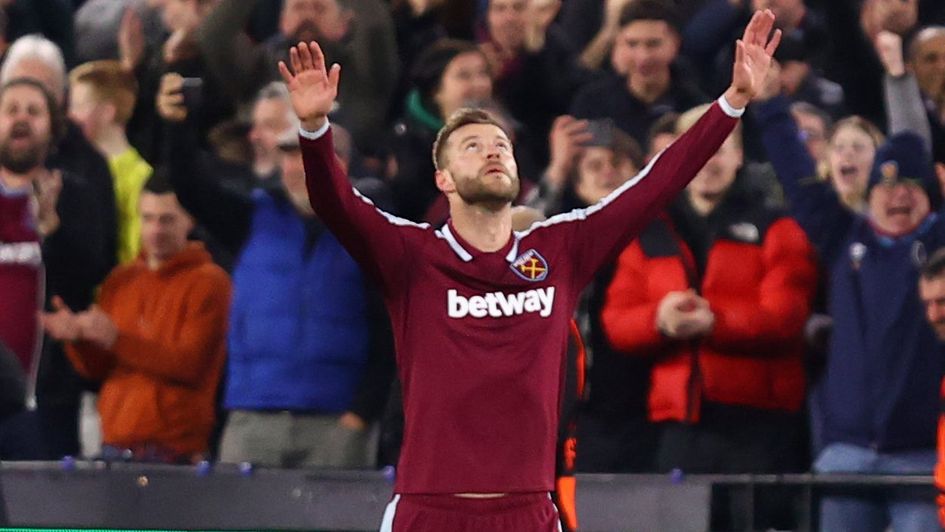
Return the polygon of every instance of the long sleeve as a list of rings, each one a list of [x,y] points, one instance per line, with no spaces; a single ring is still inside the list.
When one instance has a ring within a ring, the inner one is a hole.
[[[654,299],[647,294],[646,274],[640,267],[645,258],[639,245],[633,243],[620,254],[613,279],[606,290],[605,301],[601,311],[601,325],[608,341],[612,347],[627,354],[652,356],[669,341],[657,329],[655,325],[659,301]]]
[[[889,134],[893,135],[906,130],[912,131],[922,137],[926,146],[933,146],[931,128],[920,90],[914,74],[907,74],[897,77],[886,74],[884,78],[884,93],[888,120]]]
[[[107,250],[107,232],[106,223],[93,198],[91,187],[67,174],[62,174],[63,186],[56,208],[60,221],[59,227],[44,240],[42,247],[44,262],[46,266],[49,295],[60,295],[69,304],[83,309],[91,300],[94,287],[104,279],[111,266],[108,260],[114,258]]]
[[[811,302],[817,282],[817,272],[813,255],[813,250],[801,229],[793,219],[785,217],[774,223],[769,229],[765,237],[762,252],[763,273],[756,291],[731,292],[710,298],[710,306],[716,317],[714,330],[707,340],[708,345],[722,351],[742,351],[753,354],[763,354],[784,343],[800,337],[810,310]]]
[[[762,141],[770,161],[773,166],[790,205],[791,214],[805,231],[808,237],[821,254],[822,259],[828,260],[838,248],[854,219],[854,215],[841,205],[839,198],[828,183],[818,180],[815,163],[800,139],[796,123],[790,113],[787,99],[781,95],[770,100],[756,104],[754,109],[758,124],[762,132]]]
[[[200,155],[197,150],[194,131],[188,124],[168,124],[165,159],[168,169],[168,177],[183,207],[233,254],[239,251],[249,234],[251,226],[253,207],[251,198],[246,195],[223,185],[219,176],[215,176],[201,161]]]
[[[382,281],[385,288],[400,281],[399,276],[409,259],[404,232],[409,229],[424,230],[430,227],[426,224],[418,224],[396,217],[378,209],[371,201],[355,191],[337,160],[333,150],[332,133],[327,123],[321,132],[301,132],[301,144],[309,199],[315,212],[351,255],[367,273]]]
[[[66,355],[77,372],[84,377],[93,381],[101,381],[105,380],[115,367],[115,360],[112,354],[107,351],[103,350],[88,342],[69,342],[64,345]]]
[[[276,71],[276,65],[265,65],[268,57],[263,48],[255,44],[243,30],[246,26],[257,2],[253,0],[222,0],[203,21],[197,30],[197,40],[201,55],[205,62],[209,71],[220,81],[220,85],[234,101],[243,101],[251,97],[254,89],[262,84],[260,77],[267,79],[274,76]]]
[[[231,291],[230,282],[221,271],[219,275],[207,276],[200,283],[195,285],[182,314],[179,327],[174,329],[172,334],[163,334],[158,337],[148,338],[133,330],[119,330],[118,338],[110,350],[118,366],[126,366],[162,379],[186,386],[197,387],[204,381],[208,369],[217,355],[216,346],[222,344],[225,332]],[[112,292],[104,285],[101,305],[104,311],[110,315],[117,303],[110,296]]]
[[[617,253],[651,221],[681,192],[715,153],[734,128],[741,113],[732,109],[724,110],[720,103],[714,103],[691,128],[651,161],[643,170],[601,201],[586,209],[573,211],[551,218],[547,223],[557,221],[578,221],[567,225],[570,229],[572,260],[579,265],[575,281],[580,285],[573,287],[578,291],[588,283],[601,265],[615,257]]]

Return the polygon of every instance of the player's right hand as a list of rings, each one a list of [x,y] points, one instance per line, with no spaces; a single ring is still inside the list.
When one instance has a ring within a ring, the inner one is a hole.
[[[321,128],[336,99],[341,67],[335,63],[327,71],[324,56],[317,42],[313,41],[308,44],[301,42],[290,49],[290,58],[291,70],[282,60],[278,64],[279,70],[289,90],[293,107],[304,129],[311,131]]]

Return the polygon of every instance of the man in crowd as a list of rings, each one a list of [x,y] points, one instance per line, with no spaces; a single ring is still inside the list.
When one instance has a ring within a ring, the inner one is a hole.
[[[115,269],[103,283],[98,304],[74,314],[58,296],[53,298],[54,311],[43,314],[43,324],[50,336],[67,343],[67,354],[81,375],[101,383],[98,406],[102,421],[104,458],[129,458],[138,461],[174,463],[194,463],[209,456],[209,438],[214,424],[215,398],[225,356],[225,335],[231,288],[227,274],[213,262],[202,244],[186,240],[194,222],[180,205],[165,178],[158,174],[147,182],[140,200],[142,254],[133,262]]]
[[[276,467],[370,467],[375,459],[368,447],[371,424],[384,406],[393,366],[386,316],[358,266],[312,212],[305,187],[296,117],[275,143],[279,149],[280,179],[264,182],[249,195],[224,185],[225,177],[208,169],[195,149],[194,133],[187,108],[182,105],[181,77],[171,73],[163,79],[157,108],[168,124],[169,163],[171,181],[185,209],[237,258],[233,272],[234,292],[228,335],[229,354],[224,404],[229,413],[221,441],[220,460],[233,463],[247,462]]]

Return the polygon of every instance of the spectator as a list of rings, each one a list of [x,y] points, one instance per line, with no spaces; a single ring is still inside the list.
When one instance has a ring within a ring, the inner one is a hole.
[[[85,0],[77,9],[74,16],[76,57],[79,64],[99,60],[121,60],[125,51],[125,58],[129,59],[127,46],[131,38],[142,47],[135,53],[145,53],[145,49],[159,48],[166,35],[160,19],[160,12],[154,0]],[[130,61],[127,66],[134,70],[135,61]],[[126,34],[133,29],[136,35]]]
[[[565,113],[575,93],[588,77],[588,73],[579,66],[577,57],[569,42],[548,16],[548,12],[539,8],[543,0],[488,0],[480,46],[490,63],[495,85],[494,90],[496,97],[527,133],[517,137],[518,154],[527,153],[536,160],[545,162],[548,158],[546,138],[555,117]]]
[[[12,42],[24,36],[36,34],[41,34],[52,40],[63,53],[66,60],[65,65],[74,65],[74,44],[73,17],[74,9],[69,0],[10,0],[3,3],[3,8],[9,21],[6,33],[7,39]]]
[[[828,132],[833,129],[833,122],[830,116],[822,110],[810,103],[801,101],[790,104],[790,113],[797,125],[798,132],[806,147],[809,155],[818,165],[827,164],[828,158]],[[820,175],[828,175],[828,170],[819,170]]]
[[[328,60],[341,64],[347,74],[341,88],[337,120],[351,131],[357,146],[363,153],[373,153],[381,139],[391,99],[398,80],[399,63],[390,8],[379,0],[285,0],[280,14],[279,33],[263,43],[256,45],[242,32],[256,2],[244,0],[222,0],[200,27],[198,38],[202,57],[206,60],[213,78],[225,88],[228,99],[239,102],[251,100],[261,87],[277,78],[276,64],[280,60],[288,60],[288,50],[291,45],[316,39],[323,44]]]
[[[908,49],[908,62],[914,76],[926,100],[925,105],[928,115],[933,141],[933,155],[938,162],[945,162],[945,26],[929,26],[919,31],[913,39]]]
[[[589,121],[576,119],[566,114],[556,119],[549,138],[552,156],[551,161],[529,203],[533,206],[541,206],[548,216],[595,204],[621,185],[624,181],[638,172],[643,167],[643,154],[638,144],[625,133],[615,127],[612,121],[604,119]]]
[[[865,0],[861,2],[823,2],[822,6],[831,38],[824,74],[827,78],[840,84],[844,91],[846,106],[849,112],[862,116],[885,131],[886,127],[882,91],[883,68],[875,52],[874,43],[879,32],[885,30],[904,36],[912,32],[917,20],[917,0],[893,2],[886,0]]]
[[[128,128],[130,141],[148,161],[153,162],[160,159],[162,152],[162,125],[154,107],[161,76],[167,72],[174,72],[192,79],[193,87],[192,118],[200,133],[198,139],[202,144],[214,126],[232,116],[237,109],[238,101],[230,95],[228,81],[215,77],[211,62],[198,44],[199,32],[208,16],[220,0],[167,0],[155,5],[162,24],[159,46],[148,47],[148,40],[154,36],[145,34],[143,22],[135,10],[127,10],[122,18],[118,39],[120,60],[124,68],[133,72],[139,86],[139,92],[135,110]]]
[[[107,248],[107,266],[102,274],[107,273],[114,260],[116,241],[115,233],[117,226],[112,179],[106,162],[85,137],[77,125],[67,119],[63,134],[57,136],[57,145],[49,153],[49,165],[65,170],[86,183],[92,193],[92,201],[96,203],[95,208],[102,216],[105,222],[105,241]],[[4,83],[16,78],[31,78],[41,83],[54,97],[57,109],[65,110],[67,75],[62,54],[54,42],[37,35],[28,35],[13,42],[0,67],[0,82]]]
[[[706,88],[710,90],[728,83],[726,77],[730,68],[734,38],[739,34],[754,10],[769,8],[776,14],[776,26],[783,31],[782,43],[779,47],[779,62],[786,56],[792,60],[802,60],[806,65],[798,65],[793,69],[800,74],[793,76],[795,85],[810,73],[817,77],[818,81],[811,89],[820,89],[827,85],[830,95],[835,97],[837,86],[819,82],[825,59],[828,31],[821,12],[812,8],[803,0],[706,0],[683,29],[683,53],[698,68]]]
[[[941,248],[931,255],[927,262],[922,268],[918,285],[919,297],[925,308],[925,317],[932,328],[939,342],[945,341],[945,248]],[[940,490],[936,500],[938,507],[939,520],[945,528],[945,412],[939,415],[937,438],[937,460],[934,473],[936,486]],[[945,181],[945,171],[939,170],[939,181]],[[943,380],[941,395],[945,399],[945,380]]]
[[[429,148],[439,129],[453,112],[466,105],[479,105],[492,98],[492,80],[486,56],[471,42],[445,39],[432,44],[419,58],[412,72],[412,88],[408,94],[403,117],[395,124],[391,144],[397,170],[392,180],[397,212],[408,219],[420,221],[426,220],[428,211],[433,203],[440,195],[431,177],[434,170]]]
[[[867,212],[860,214],[844,208],[826,184],[799,179],[796,174],[778,172],[795,216],[815,244],[829,273],[828,310],[833,322],[825,373],[819,387],[818,398],[825,447],[814,462],[814,470],[823,473],[931,474],[935,459],[935,422],[938,411],[937,393],[945,370],[945,360],[931,330],[916,313],[918,261],[927,251],[945,244],[944,218],[930,214],[930,207],[940,204],[940,193],[932,171],[931,156],[920,137],[907,131],[893,136],[876,151],[867,194]],[[857,496],[824,498],[820,521],[825,530],[882,530],[890,524],[897,530],[930,530],[937,526],[934,504],[922,502],[920,494],[906,490],[869,498]],[[804,150],[800,146],[784,145],[780,148],[786,157]]]
[[[249,196],[222,185],[218,176],[206,170],[194,152],[193,131],[186,122],[187,109],[180,105],[180,77],[169,73],[164,79],[157,106],[168,123],[170,177],[183,206],[220,241],[239,255],[233,275],[234,291],[228,338],[229,354],[224,402],[229,414],[222,438],[219,460],[226,462],[248,462],[277,467],[317,466],[354,468],[372,466],[374,458],[367,445],[371,424],[382,409],[392,374],[393,356],[386,316],[355,263],[313,215],[308,202],[295,119],[278,143],[283,151],[279,183],[257,189]]]
[[[39,361],[35,357],[36,342],[35,302],[42,301],[40,294],[59,293],[72,308],[84,308],[91,302],[94,288],[103,278],[106,264],[105,231],[101,213],[88,186],[68,171],[49,169],[48,155],[63,133],[64,118],[52,93],[32,78],[15,78],[0,86],[0,146],[3,152],[0,165],[6,203],[1,216],[7,219],[2,240],[16,246],[15,261],[23,263],[17,274],[19,281],[10,286],[11,298],[4,296],[2,341],[9,342],[28,375],[38,374],[36,385],[37,411],[30,414],[42,431],[44,440],[30,450],[32,459],[56,457],[78,452],[77,428],[79,395],[84,387],[63,354],[60,343],[45,341]],[[45,277],[45,286],[32,284],[41,282],[38,272],[40,256]],[[35,218],[28,214],[32,200],[38,207]],[[41,255],[36,255],[34,245],[41,240]]]
[[[80,373],[101,383],[98,405],[102,420],[104,458],[128,458],[127,449],[135,461],[175,463],[194,463],[209,456],[208,442],[214,419],[214,401],[225,356],[226,317],[230,298],[230,282],[225,272],[214,264],[201,244],[186,241],[194,223],[181,207],[165,179],[158,175],[149,180],[140,198],[142,253],[138,259],[113,271],[102,286],[98,304],[81,313],[73,313],[58,296],[53,298],[53,311],[43,314],[43,325],[51,336],[67,343],[67,354]]]
[[[641,146],[646,144],[648,129],[663,113],[688,109],[707,100],[698,88],[686,80],[675,64],[680,44],[680,37],[675,15],[667,0],[641,0],[628,4],[620,14],[619,31],[612,54],[614,64],[622,74],[613,74],[585,86],[579,91],[571,105],[571,115],[587,119],[611,117],[619,128],[632,136]]]
[[[248,137],[252,147],[253,158],[252,165],[254,174],[262,181],[278,177],[278,169],[281,158],[281,154],[277,145],[277,139],[293,122],[294,116],[285,86],[282,82],[271,82],[261,89],[253,106],[250,131]]]
[[[792,102],[807,102],[828,113],[832,118],[836,119],[845,115],[844,98],[843,88],[838,84],[823,77],[813,66],[811,62],[811,57],[817,50],[811,50],[810,46],[822,46],[822,43],[810,44],[803,40],[803,35],[783,39],[775,56],[779,64],[779,74],[782,93],[786,95]]]
[[[653,358],[648,419],[661,425],[656,468],[665,472],[677,468],[690,473],[780,473],[802,470],[800,411],[805,397],[803,329],[817,281],[812,247],[794,220],[766,206],[745,184],[740,130],[735,130],[695,178],[678,201],[669,209],[669,216],[650,225],[639,238],[622,252],[600,316],[610,345],[627,355]],[[724,504],[713,516],[712,529],[765,529],[775,525],[770,522],[752,523],[726,520]],[[681,115],[677,129],[682,132],[705,111],[701,106]]]
[[[87,139],[106,157],[113,180],[118,221],[117,229],[118,239],[117,259],[120,264],[128,263],[136,258],[140,249],[141,221],[138,211],[139,199],[143,186],[152,173],[152,168],[129,142],[127,136],[127,125],[133,111],[137,92],[137,84],[131,73],[123,69],[118,61],[103,60],[83,64],[70,71],[69,118],[82,129]]]
[[[789,99],[779,94],[780,86],[775,79],[771,78],[759,103],[754,110],[753,116],[761,133],[766,153],[780,179],[800,180],[827,181],[833,192],[847,209],[857,212],[866,211],[865,193],[876,150],[884,138],[882,132],[869,121],[859,116],[847,116],[834,124],[827,145],[827,155],[825,160],[818,160],[812,157],[798,124],[792,114]],[[799,147],[803,149],[798,152],[792,151]]]

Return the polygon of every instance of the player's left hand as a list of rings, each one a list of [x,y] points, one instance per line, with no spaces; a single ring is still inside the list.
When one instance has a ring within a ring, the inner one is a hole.
[[[773,34],[769,39],[775,18],[773,12],[769,9],[762,11],[756,11],[746,28],[742,38],[736,42],[735,62],[733,67],[732,84],[725,93],[726,100],[735,108],[742,108],[762,90],[772,61],[772,57],[780,42],[781,36],[781,30],[775,30]]]

